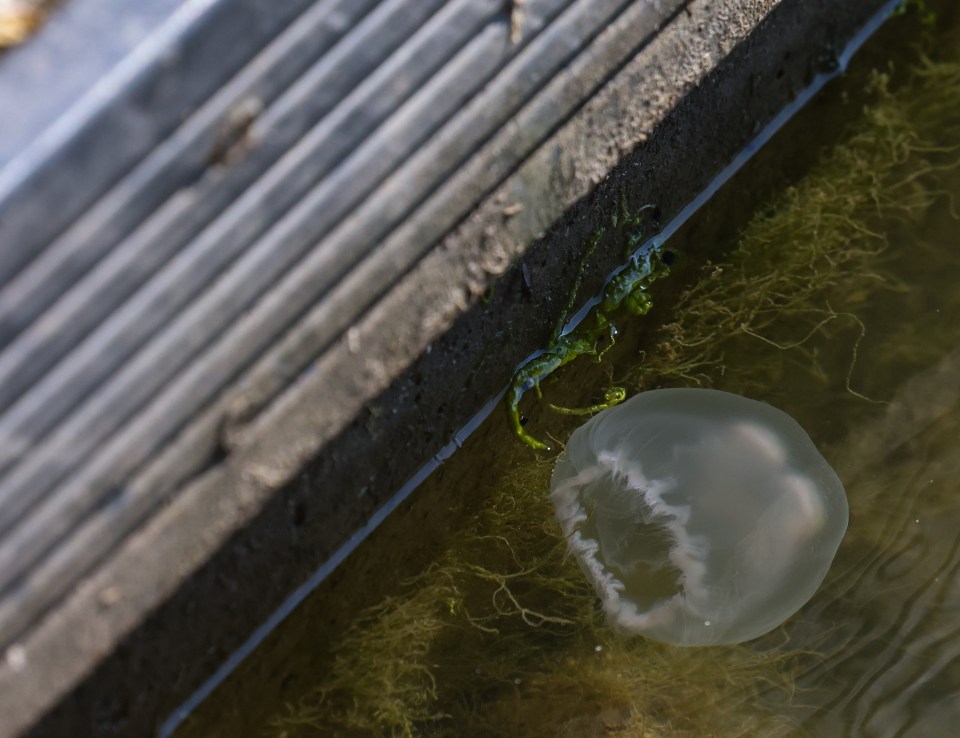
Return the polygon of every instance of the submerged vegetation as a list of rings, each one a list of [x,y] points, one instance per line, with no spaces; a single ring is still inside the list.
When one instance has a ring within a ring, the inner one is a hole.
[[[407,594],[386,600],[366,612],[338,645],[329,678],[276,721],[288,735],[499,736],[508,725],[510,736],[602,735],[636,736],[701,735],[700,727],[687,716],[689,706],[705,699],[744,698],[744,688],[773,682],[787,690],[788,656],[747,649],[680,650],[649,641],[622,639],[608,630],[591,588],[566,553],[546,491],[551,466],[541,462],[521,468],[509,475],[485,509],[438,562],[406,584]],[[729,707],[723,711],[729,730],[713,725],[723,735],[737,735],[744,717]],[[750,732],[783,724],[771,714],[763,719],[751,713]]]
[[[647,314],[653,305],[648,289],[655,281],[668,274],[673,255],[668,252],[660,253],[650,249],[640,254],[639,248],[645,236],[642,227],[644,207],[636,215],[629,215],[624,204],[615,221],[619,220],[619,230],[625,231],[627,263],[608,280],[597,303],[592,306],[582,324],[567,333],[563,333],[564,325],[578,297],[578,291],[587,262],[606,230],[599,230],[584,250],[579,269],[567,306],[557,322],[549,344],[516,372],[506,392],[505,399],[508,421],[515,436],[532,449],[549,451],[550,447],[527,433],[522,424],[519,404],[524,394],[532,389],[539,400],[543,397],[540,384],[561,367],[582,356],[591,356],[598,364],[615,345],[618,334],[619,313],[639,317]],[[622,402],[626,397],[626,390],[620,387],[611,387],[606,392],[603,402],[582,408],[568,408],[545,402],[546,407],[556,413],[570,415],[585,415],[598,412]]]
[[[654,348],[632,374],[638,389],[672,382],[711,384],[724,373],[732,357],[757,351],[750,343],[763,342],[790,355],[771,354],[753,367],[737,365],[738,379],[746,389],[775,382],[787,371],[786,363],[802,364],[825,382],[840,381],[849,393],[863,397],[855,382],[858,348],[867,328],[858,314],[877,291],[902,289],[900,279],[885,257],[891,233],[901,237],[939,201],[955,214],[953,196],[941,178],[956,171],[960,157],[960,144],[943,146],[942,141],[960,141],[960,63],[923,60],[911,70],[905,83],[893,91],[890,72],[874,72],[869,86],[875,100],[865,108],[862,119],[842,144],[829,151],[810,174],[781,194],[748,225],[735,251],[724,261],[706,266],[698,283],[682,295],[674,310],[676,319],[659,328]],[[846,349],[848,370],[840,377],[828,377],[820,364],[818,337]]]
[[[804,735],[775,705],[792,699],[798,673],[817,656],[806,650],[816,640],[789,637],[790,624],[750,644],[689,650],[613,635],[606,626],[592,590],[568,555],[547,494],[551,463],[510,450],[516,468],[497,480],[495,490],[434,563],[357,618],[318,671],[320,681],[275,717],[273,735],[286,738],[305,736],[611,736]],[[675,319],[655,329],[639,363],[623,371],[637,390],[666,385],[717,385],[746,393],[791,382],[798,374],[827,388],[827,398],[844,396],[864,413],[875,411],[885,386],[861,372],[865,339],[882,316],[875,297],[904,290],[904,258],[893,256],[891,244],[909,242],[911,231],[935,209],[944,219],[957,217],[945,180],[958,171],[960,147],[942,142],[960,142],[960,63],[923,58],[905,75],[876,71],[869,86],[870,103],[840,143],[825,152],[802,180],[785,190],[747,225],[729,255],[706,266],[675,304]],[[925,351],[905,334],[897,344],[884,346],[895,365],[898,353]],[[912,244],[917,261],[926,258],[922,241]]]

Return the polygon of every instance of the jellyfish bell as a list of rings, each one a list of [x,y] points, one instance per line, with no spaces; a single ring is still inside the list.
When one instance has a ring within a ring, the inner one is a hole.
[[[609,622],[617,630],[679,645],[725,644],[746,641],[770,631],[796,612],[812,595],[824,579],[846,529],[849,513],[842,483],[797,421],[769,405],[726,392],[703,389],[669,389],[646,392],[596,415],[573,433],[552,474],[551,494],[567,543],[600,597]]]

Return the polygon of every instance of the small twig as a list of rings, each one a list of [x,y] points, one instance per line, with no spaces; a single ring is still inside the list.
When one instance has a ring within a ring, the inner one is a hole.
[[[509,40],[511,44],[516,45],[522,40],[525,15],[525,7],[526,0],[512,0],[510,14],[510,33]]]

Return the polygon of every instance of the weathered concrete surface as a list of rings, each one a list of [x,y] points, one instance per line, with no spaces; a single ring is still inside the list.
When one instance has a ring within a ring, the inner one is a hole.
[[[754,133],[805,85],[882,3],[790,0],[694,0],[637,54],[628,10],[543,91],[382,244],[384,258],[350,274],[336,286],[332,298],[299,321],[276,350],[254,367],[219,404],[177,438],[134,480],[146,493],[164,489],[164,470],[192,455],[209,468],[176,492],[167,505],[80,584],[70,597],[8,650],[0,674],[0,735],[14,735],[59,701],[59,705],[33,729],[33,735],[148,735],[252,630],[508,379],[515,363],[545,341],[567,294],[580,247],[623,196],[634,206],[653,203],[664,221],[691,199]],[[589,293],[621,258],[619,243],[603,242],[583,288]],[[383,295],[354,325],[336,323],[364,290]],[[290,384],[284,378],[282,367],[330,340],[327,350]],[[398,280],[392,268],[448,230],[446,237]],[[571,108],[559,130],[550,123],[557,104]],[[612,79],[598,59],[618,59]],[[519,155],[526,160],[514,171],[500,166]],[[532,288],[525,288],[519,264],[525,264]]]
[[[186,97],[180,125],[167,137],[147,135],[128,154],[139,161],[111,187],[84,166],[64,168],[88,179],[77,192],[96,203],[60,229],[54,240],[37,239],[54,220],[36,215],[46,209],[66,213],[48,202],[64,184],[53,156],[43,167],[36,160],[46,134],[0,171],[0,225],[14,227],[19,216],[19,232],[2,236],[0,278],[0,648],[13,643],[186,480],[214,463],[233,445],[237,429],[257,415],[444,234],[439,223],[423,239],[386,250],[382,245],[430,193],[446,186],[454,172],[581,52],[630,4],[628,0],[532,0],[524,5],[516,39],[501,0],[317,0],[281,31],[268,23],[262,50],[195,111]],[[84,134],[61,140],[59,155],[113,164],[119,159],[104,131],[130,123],[131,86],[98,84],[48,130],[79,128]],[[187,12],[190,22],[162,28],[130,54],[145,71],[134,85],[178,89],[193,47],[222,31],[215,14]],[[645,40],[677,5],[638,4],[631,30]],[[311,309],[329,318],[290,352],[283,338]],[[260,0],[195,0],[186,10],[209,8],[263,11]],[[197,437],[200,441],[146,469],[180,433]],[[541,128],[558,126],[578,97],[546,109]],[[348,294],[334,289],[351,274],[381,274]],[[609,74],[619,59],[600,55],[593,64]],[[220,80],[232,72],[229,66],[211,70]],[[522,151],[500,166],[520,164]],[[27,197],[33,210],[15,205]]]

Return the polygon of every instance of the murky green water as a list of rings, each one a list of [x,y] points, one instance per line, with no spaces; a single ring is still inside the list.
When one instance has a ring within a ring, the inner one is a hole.
[[[679,254],[679,270],[655,290],[655,308],[645,319],[623,324],[623,338],[601,364],[574,361],[543,392],[558,404],[591,404],[614,382],[638,391],[664,386],[711,386],[769,402],[797,418],[831,462],[846,486],[851,512],[849,530],[823,587],[801,611],[773,633],[738,646],[686,649],[612,635],[575,563],[568,559],[546,495],[553,456],[539,456],[515,440],[499,412],[339,569],[181,729],[178,736],[722,736],[953,736],[960,730],[960,308],[960,37],[952,15],[935,44],[888,65],[876,44],[868,57],[883,73],[861,68],[794,124],[779,145],[807,162],[732,239],[705,240],[708,224],[732,209],[742,178],[668,246]],[[578,421],[541,412],[531,397],[522,404],[538,437],[565,438]],[[825,117],[849,122],[822,150],[789,148],[804,127],[821,128]]]

